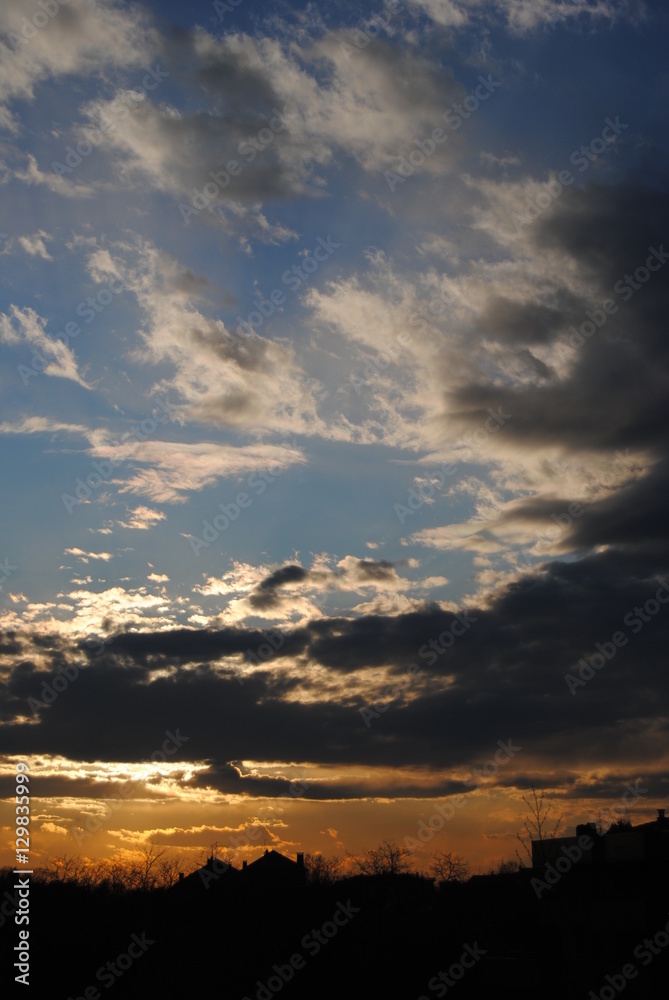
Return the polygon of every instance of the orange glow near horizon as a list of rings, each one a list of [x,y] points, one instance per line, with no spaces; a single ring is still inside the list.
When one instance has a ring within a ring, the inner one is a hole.
[[[222,794],[210,788],[193,787],[192,780],[206,765],[82,763],[34,758],[30,772],[36,787],[66,781],[72,785],[71,794],[31,795],[31,860],[36,869],[53,857],[78,856],[94,859],[126,858],[150,842],[180,858],[186,871],[198,866],[214,844],[233,853],[233,864],[255,859],[267,846],[292,857],[299,851],[351,859],[388,838],[411,850],[411,869],[425,872],[435,851],[452,851],[468,860],[474,872],[485,872],[524,851],[517,838],[529,813],[522,789],[481,785],[462,795],[409,798],[367,796],[358,798],[318,800],[285,794],[278,797]],[[599,814],[607,822],[626,814],[635,824],[652,818],[663,803],[641,797],[627,802],[592,798],[568,799],[552,793],[547,779],[546,800],[553,823],[562,815],[558,835],[572,832],[576,823],[596,820]],[[14,866],[13,798],[0,802],[1,831],[0,864]],[[253,772],[282,776],[300,770],[312,781],[318,769],[304,765],[291,767],[278,763],[243,762]],[[326,781],[332,777],[331,769],[320,769],[319,778]],[[380,775],[366,770],[366,780],[378,779]],[[14,763],[6,759],[5,777]],[[360,769],[351,768],[349,775],[360,775]]]

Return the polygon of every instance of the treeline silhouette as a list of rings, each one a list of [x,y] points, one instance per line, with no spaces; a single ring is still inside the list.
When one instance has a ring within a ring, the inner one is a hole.
[[[383,996],[411,1000],[448,996],[480,998],[505,990],[518,998],[610,997],[609,979],[625,985],[625,997],[649,997],[666,985],[667,956],[656,933],[669,921],[668,872],[620,864],[613,873],[576,866],[539,899],[530,882],[539,870],[503,861],[492,874],[472,877],[466,861],[451,852],[435,852],[427,872],[413,873],[410,853],[388,839],[355,859],[306,855],[303,868],[279,856],[275,867],[228,865],[235,858],[215,846],[190,873],[180,859],[151,843],[131,858],[96,861],[75,857],[55,858],[32,875],[30,907],[31,984],[34,996],[96,1000],[113,988],[112,998],[171,998],[196,997],[257,1000]],[[0,871],[2,964],[10,979],[18,929],[12,921],[15,876],[10,868]],[[647,965],[633,953],[648,934],[658,950]],[[619,979],[624,964],[635,966],[635,979]]]
[[[129,856],[95,859],[72,855],[52,857],[46,864],[33,870],[32,881],[41,884],[57,882],[114,893],[145,891],[170,888],[178,882],[181,874],[197,872],[211,856],[225,864],[240,867],[233,850],[219,848],[217,842],[211,845],[210,852],[197,861],[189,863],[179,856],[150,842]],[[345,857],[305,854],[304,859],[307,884],[331,884],[338,880],[354,874],[377,875],[393,875],[413,872],[412,853],[387,838],[375,848],[365,850],[360,857]],[[450,851],[436,851],[427,870],[413,873],[441,882],[463,882],[471,875],[471,866],[465,859]],[[498,871],[514,871],[519,867],[516,861],[501,862]]]

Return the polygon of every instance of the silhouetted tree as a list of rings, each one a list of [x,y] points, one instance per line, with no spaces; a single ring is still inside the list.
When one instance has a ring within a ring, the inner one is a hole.
[[[532,785],[532,801],[522,795],[522,799],[531,811],[523,825],[527,837],[527,841],[517,832],[516,837],[523,847],[529,858],[531,867],[533,863],[532,841],[543,842],[554,838],[562,820],[562,814],[557,820],[554,827],[550,830],[548,818],[552,807],[544,802],[545,794],[543,790],[539,796],[535,789]],[[516,854],[521,866],[525,867],[523,860],[517,849]]]
[[[80,886],[89,888],[99,884],[105,877],[104,867],[105,863],[101,861],[95,862],[88,858],[77,856],[65,855],[49,859],[41,872],[44,881],[58,881],[64,883],[74,883]]]
[[[632,822],[628,819],[620,818],[612,822],[607,832],[609,834],[630,832],[632,829]]]
[[[440,882],[455,883],[460,883],[465,881],[469,878],[471,873],[469,863],[463,858],[450,851],[439,851],[434,855],[429,869],[430,873],[434,879]]]
[[[342,871],[342,861],[336,856],[326,857],[320,854],[306,854],[304,859],[308,881],[312,884],[331,884],[341,877]]]
[[[408,849],[399,847],[395,841],[385,839],[377,848],[366,850],[361,858],[354,859],[354,869],[360,873],[368,875],[407,873],[410,869],[410,860],[411,853]]]
[[[518,860],[514,859],[509,859],[505,860],[501,860],[498,864],[497,867],[490,870],[489,875],[502,875],[517,872],[521,866]]]
[[[128,872],[129,883],[132,888],[147,891],[154,889],[161,884],[161,861],[167,853],[165,848],[158,849],[152,841],[137,850],[136,859],[130,862]]]
[[[85,857],[62,856],[51,858],[40,872],[40,877],[43,881],[67,883],[73,883],[83,888],[103,887],[108,891],[120,893],[135,890],[146,891],[170,886],[176,882],[183,863],[179,857],[169,854],[166,848],[158,848],[151,842],[138,850],[134,856],[92,860]]]
[[[101,862],[99,869],[101,880],[101,884],[110,892],[114,894],[121,894],[128,891],[131,887],[131,880],[129,876],[129,870],[127,862],[117,857],[112,857]]]

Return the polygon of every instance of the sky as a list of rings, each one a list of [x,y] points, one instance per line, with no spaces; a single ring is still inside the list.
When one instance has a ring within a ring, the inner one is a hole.
[[[31,767],[33,861],[70,854],[125,857],[151,840],[194,864],[214,842],[249,860],[266,848],[353,857],[387,837],[410,849],[417,869],[437,850],[455,850],[481,870],[515,854],[532,787],[543,790],[564,832],[597,816],[645,821],[667,804],[669,691],[664,674],[669,621],[667,277],[669,273],[666,12],[661,3],[606,0],[389,0],[384,4],[215,2],[130,4],[101,0],[5,0],[0,18],[0,259],[2,511],[0,677],[0,863],[14,863],[13,777],[17,760]]]

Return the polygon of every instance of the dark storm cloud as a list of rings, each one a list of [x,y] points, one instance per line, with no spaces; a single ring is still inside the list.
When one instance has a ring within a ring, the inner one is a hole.
[[[499,740],[512,739],[536,764],[562,771],[588,760],[622,766],[635,759],[654,760],[666,747],[669,690],[665,682],[666,647],[669,636],[669,604],[651,605],[660,586],[658,579],[627,577],[612,572],[609,551],[576,562],[552,564],[542,576],[529,575],[504,591],[489,609],[472,608],[458,616],[435,607],[391,618],[318,620],[306,627],[294,645],[301,648],[300,662],[328,667],[334,677],[384,664],[394,672],[389,691],[372,688],[368,697],[343,691],[338,701],[301,703],[291,699],[301,690],[314,697],[309,666],[302,677],[281,678],[269,670],[244,677],[244,684],[202,665],[178,669],[180,661],[195,662],[209,648],[219,654],[222,636],[183,630],[172,648],[166,633],[118,635],[100,661],[86,669],[50,706],[40,711],[38,725],[5,724],[0,731],[0,750],[15,753],[60,753],[74,759],[145,760],[159,747],[164,730],[177,728],[188,737],[178,760],[208,760],[213,770],[199,780],[232,792],[237,781],[227,765],[236,760],[306,761],[330,765],[445,768],[475,766],[491,757]],[[45,675],[25,666],[10,679],[11,703],[38,696]],[[580,658],[591,659],[601,648],[612,655],[572,694],[564,676],[578,676]],[[152,652],[174,665],[173,673],[148,682],[144,663]],[[243,788],[269,794],[275,785],[247,781]],[[612,635],[624,632],[625,646],[613,647]],[[343,781],[341,795],[361,794]],[[400,693],[408,688],[414,699],[404,703]],[[470,625],[456,638],[458,620]],[[412,662],[420,668],[413,677],[406,671]],[[360,709],[372,710],[368,726]],[[441,681],[452,678],[446,691]]]
[[[600,290],[605,291],[618,279],[644,262],[650,244],[657,246],[667,237],[667,223],[669,219],[669,193],[667,189],[667,166],[665,162],[663,177],[658,177],[650,186],[647,171],[629,177],[615,184],[592,183],[565,191],[556,204],[554,210],[538,220],[535,232],[535,241],[538,249],[559,246],[585,269]]]
[[[251,607],[260,610],[267,610],[279,605],[280,597],[277,591],[286,584],[301,583],[308,578],[309,572],[298,565],[287,565],[274,572],[260,583],[255,592],[250,595],[248,601]]]
[[[21,644],[17,637],[16,633],[11,632],[9,633],[5,633],[0,639],[0,653],[11,654],[16,654],[22,649]]]
[[[559,330],[563,328],[566,318],[571,316],[571,321],[576,320],[583,311],[583,303],[566,293],[560,296],[557,304],[551,305],[513,301],[503,296],[493,296],[475,322],[474,326],[477,332],[495,339],[519,343],[540,344],[550,342]]]
[[[161,632],[127,633],[114,636],[108,639],[105,647],[107,656],[113,658],[117,656],[131,660],[134,664],[145,664],[159,660],[175,664],[208,662],[226,656],[255,651],[259,645],[266,642],[264,634],[260,631],[236,628],[226,628],[218,630],[200,630],[183,628]],[[283,635],[284,645],[280,648],[291,653],[303,648],[302,630],[293,630]],[[94,652],[90,658],[96,659]]]
[[[358,560],[355,566],[355,570],[361,579],[380,580],[392,580],[395,576],[394,563],[383,560]]]
[[[669,470],[666,462],[659,462],[644,476],[635,480],[632,475],[637,463],[629,455],[619,450],[613,468],[616,476],[623,474],[614,492],[595,501],[575,503],[569,495],[539,496],[508,504],[495,517],[495,529],[519,523],[537,523],[537,539],[548,539],[558,543],[563,550],[587,552],[600,545],[618,546],[613,557],[625,572],[624,562],[630,569],[633,562],[639,574],[661,573],[666,569],[669,546],[666,497],[669,491]],[[613,478],[614,472],[603,471],[603,486]],[[625,466],[630,474],[625,477]],[[611,559],[611,552],[604,558]]]
[[[427,798],[465,793],[472,790],[474,782],[436,779],[425,787],[399,782],[376,783],[371,785],[363,779],[315,781],[310,779],[292,780],[285,777],[251,773],[244,774],[240,764],[235,761],[212,767],[208,772],[199,774],[195,783],[207,787],[211,787],[228,794],[244,794],[256,797],[290,797],[321,801],[336,799],[363,798],[372,795],[378,797],[406,797]]]
[[[94,776],[83,777],[79,774],[70,774],[66,772],[60,775],[54,774],[49,775],[33,773],[30,777],[30,790],[35,802],[53,797],[102,799],[134,799],[138,797],[157,800],[164,798],[169,791],[160,787],[164,780],[160,773],[148,779],[139,781],[132,779],[125,780],[111,779],[104,783],[99,772]],[[7,798],[14,795],[15,780],[12,774],[0,777],[0,796]],[[182,781],[187,773],[171,771],[170,781]],[[44,772],[49,770],[49,759],[41,761]]]
[[[665,798],[669,797],[669,776],[656,774],[648,781],[642,778],[637,779],[631,782],[629,776],[622,772],[617,773],[613,772],[604,777],[597,777],[588,781],[576,780],[573,775],[571,782],[560,780],[564,786],[561,798],[582,798],[587,797],[607,799],[622,798],[626,789],[629,793],[626,798],[629,806],[635,805],[633,791],[637,791],[636,798],[642,801],[644,796],[649,794],[654,797]]]
[[[624,448],[649,449],[659,455],[667,455],[669,399],[666,391],[669,344],[665,333],[669,296],[669,194],[649,187],[643,177],[604,187],[601,183],[564,191],[547,215],[538,220],[532,234],[537,253],[557,251],[588,280],[592,299],[578,313],[564,288],[560,307],[554,301],[515,303],[497,299],[487,305],[477,324],[482,333],[507,341],[549,342],[559,336],[570,338],[566,353],[574,365],[567,378],[518,386],[487,378],[464,384],[452,393],[450,410],[475,427],[484,422],[489,408],[501,408],[512,416],[504,426],[504,440],[515,440],[527,447],[557,446],[574,451],[593,450],[606,453]],[[606,300],[616,307],[610,316],[601,307]],[[584,322],[587,336],[579,335]],[[591,320],[595,310],[597,329]]]
[[[260,583],[259,589],[263,591],[272,591],[282,586],[287,583],[301,582],[307,578],[308,572],[298,565],[287,565],[276,571]]]
[[[647,476],[628,485],[609,497],[584,507],[582,515],[572,522],[569,544],[579,549],[588,549],[598,545],[614,543],[631,551],[638,549],[643,555],[646,570],[659,572],[666,571],[668,564],[669,536],[667,510],[667,497],[669,493],[669,465],[665,459],[653,467]]]

